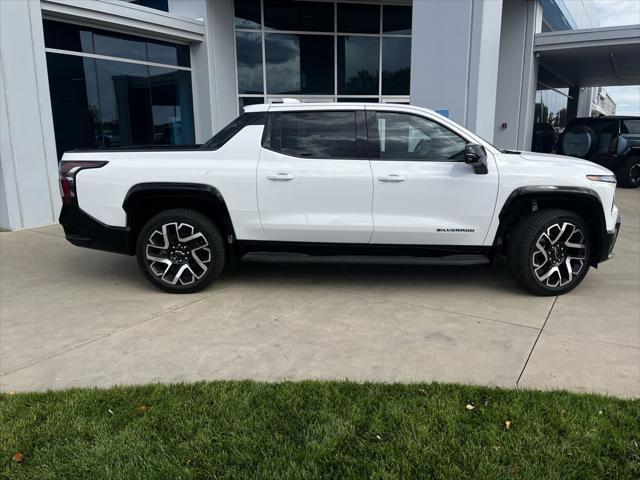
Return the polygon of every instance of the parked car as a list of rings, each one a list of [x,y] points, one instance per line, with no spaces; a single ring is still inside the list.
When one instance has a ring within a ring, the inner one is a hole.
[[[561,135],[558,142],[558,152],[567,155],[584,158],[601,165],[615,172],[619,185],[628,188],[637,188],[640,184],[640,117],[624,116],[614,116],[612,117],[594,117],[576,118],[570,121]]]
[[[452,121],[432,111],[405,105],[379,104],[303,104],[288,102],[281,104],[248,106],[243,114],[199,148],[68,152],[59,165],[63,203],[60,219],[68,240],[75,245],[134,255],[143,274],[155,286],[167,292],[197,292],[218,277],[227,262],[238,259],[268,262],[366,262],[437,265],[482,265],[505,253],[513,278],[526,289],[538,295],[560,295],[579,285],[590,268],[610,258],[620,224],[618,209],[614,204],[615,176],[605,168],[580,159],[498,149]]]

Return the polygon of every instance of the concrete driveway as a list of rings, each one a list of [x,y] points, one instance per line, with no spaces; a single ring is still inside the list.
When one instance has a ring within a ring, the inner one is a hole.
[[[562,297],[540,298],[524,293],[513,284],[503,261],[489,267],[290,266],[246,264],[202,293],[186,296],[169,295],[155,290],[139,275],[134,258],[76,248],[65,242],[58,226],[0,234],[0,389],[4,391],[217,379],[345,379],[393,382],[438,381],[546,389],[559,388],[606,393],[623,397],[640,397],[640,191],[619,190],[617,195],[623,218],[623,229],[616,248],[616,258],[593,271],[576,291]]]

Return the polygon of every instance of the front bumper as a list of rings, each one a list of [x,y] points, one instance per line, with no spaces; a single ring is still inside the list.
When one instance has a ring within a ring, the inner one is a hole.
[[[610,259],[614,256],[613,251],[620,230],[621,224],[621,218],[619,215],[615,225],[614,231],[607,231],[603,237],[601,253],[599,261],[603,262]]]
[[[58,220],[63,227],[65,232],[65,238],[71,243],[77,246],[131,255],[134,255],[134,250],[131,233],[129,227],[116,227],[107,225],[99,221],[80,209],[78,205],[64,203]]]

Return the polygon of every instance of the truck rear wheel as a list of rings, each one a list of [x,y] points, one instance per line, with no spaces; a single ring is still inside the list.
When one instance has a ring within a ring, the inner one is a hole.
[[[563,294],[575,288],[585,278],[590,266],[591,243],[587,226],[579,216],[571,212],[563,210],[550,209],[535,212],[520,220],[511,237],[507,251],[507,258],[512,276],[520,286],[535,294],[546,296]]]
[[[185,209],[173,209],[161,213],[150,219],[141,230],[137,240],[136,252],[139,268],[147,279],[156,287],[171,293],[193,293],[204,288],[219,276],[225,263],[225,251],[223,238],[217,226],[206,216],[196,211]]]
[[[640,157],[633,157],[627,159],[620,169],[615,173],[620,186],[626,188],[636,188],[640,186]]]

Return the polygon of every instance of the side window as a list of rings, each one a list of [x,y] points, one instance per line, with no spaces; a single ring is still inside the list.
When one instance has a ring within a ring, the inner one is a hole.
[[[374,154],[371,156],[383,160],[447,161],[463,161],[466,140],[443,126],[426,118],[410,114],[391,112],[379,111],[367,114],[367,123],[369,131],[369,139],[374,141],[374,151],[379,150],[379,156]]]
[[[361,135],[357,127],[355,111],[312,111],[304,112],[286,111],[272,114],[270,118],[270,137],[265,147],[286,155],[313,158],[340,159],[362,158],[366,156],[361,147]]]
[[[640,134],[640,119],[626,119],[628,120],[623,120],[623,122],[622,133],[635,134]]]
[[[201,147],[202,150],[216,150],[220,148],[247,125],[264,125],[266,120],[266,112],[252,112],[250,113],[245,113],[241,115],[226,126],[204,144]]]

